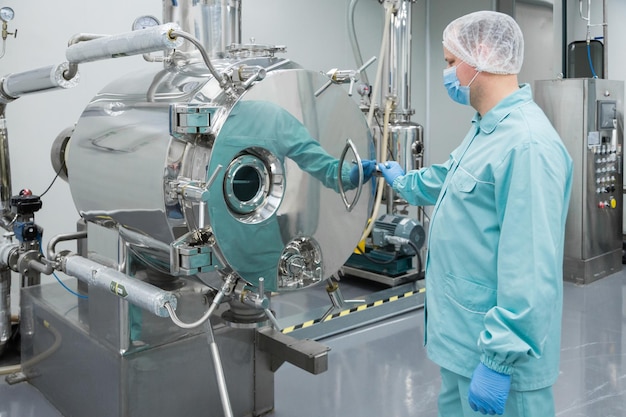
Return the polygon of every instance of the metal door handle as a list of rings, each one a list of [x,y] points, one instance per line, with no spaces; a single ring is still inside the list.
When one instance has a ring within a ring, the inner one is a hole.
[[[360,157],[354,143],[348,138],[345,146],[340,157],[338,169],[338,183],[341,196],[345,206],[349,213],[357,203],[361,193],[364,180],[364,175]],[[342,169],[347,153],[351,148],[355,156],[359,175],[359,179],[355,197],[351,203],[348,202],[344,188],[342,174]]]

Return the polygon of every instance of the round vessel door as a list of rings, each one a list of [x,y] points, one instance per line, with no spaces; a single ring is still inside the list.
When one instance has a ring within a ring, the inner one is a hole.
[[[273,71],[261,82],[249,89],[233,108],[219,131],[213,147],[207,172],[209,176],[222,164],[221,169],[210,190],[208,217],[219,248],[228,264],[243,278],[255,286],[263,276],[267,290],[280,291],[297,289],[313,285],[327,278],[338,270],[352,253],[366,224],[372,184],[365,185],[356,205],[348,211],[339,189],[344,188],[347,200],[353,200],[357,190],[349,181],[348,174],[356,157],[351,150],[341,165],[339,159],[349,138],[362,158],[367,158],[370,139],[365,120],[358,106],[341,87],[333,85],[316,98],[314,94],[328,79],[310,70]],[[342,164],[341,187],[337,178]]]

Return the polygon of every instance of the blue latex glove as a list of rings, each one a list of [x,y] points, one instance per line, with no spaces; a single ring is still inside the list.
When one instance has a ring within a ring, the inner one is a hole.
[[[363,168],[363,183],[368,182],[371,178],[375,170],[376,165],[376,161],[361,159],[361,164]],[[350,171],[350,180],[353,185],[357,186],[359,181],[359,177],[358,166],[354,165]]]
[[[393,185],[394,180],[398,177],[405,175],[405,173],[401,166],[395,161],[390,161],[383,163],[379,163],[378,165],[386,181],[389,185]]]
[[[478,411],[484,414],[494,414],[503,415],[505,404],[509,394],[511,381],[510,375],[503,374],[492,370],[480,362],[472,376],[469,388],[468,400],[471,407],[474,411]]]

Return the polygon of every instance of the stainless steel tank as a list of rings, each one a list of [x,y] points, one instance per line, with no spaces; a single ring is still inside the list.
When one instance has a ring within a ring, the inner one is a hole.
[[[226,94],[202,62],[174,60],[161,68],[138,72],[110,83],[86,106],[64,151],[71,191],[77,209],[86,220],[118,228],[124,241],[149,265],[166,272],[172,272],[171,245],[191,230],[211,229],[211,266],[198,268],[198,277],[216,270],[233,271],[255,286],[263,276],[267,290],[280,291],[306,287],[326,279],[340,268],[352,252],[367,221],[370,185],[366,186],[354,208],[344,202],[354,200],[358,191],[348,180],[348,172],[357,156],[343,151],[350,138],[360,156],[368,157],[369,130],[358,106],[340,86],[334,85],[317,97],[313,94],[328,80],[323,75],[300,67],[291,61],[273,56],[274,50],[257,47],[233,49],[229,58],[214,62],[215,69],[239,81],[240,88],[235,95]],[[216,180],[208,188],[204,188],[212,175]],[[343,152],[348,162],[339,162]],[[252,73],[256,74],[256,81],[250,82]]]

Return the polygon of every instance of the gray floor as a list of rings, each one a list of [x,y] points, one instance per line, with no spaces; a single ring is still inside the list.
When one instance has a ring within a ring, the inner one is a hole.
[[[438,369],[425,356],[423,345],[423,310],[419,309],[364,327],[320,340],[331,348],[328,371],[316,377],[285,363],[276,373],[275,417],[363,416],[436,417],[436,399],[439,388]],[[626,283],[626,270],[583,287],[565,283],[561,365],[561,374],[555,388],[557,417],[614,417],[626,415],[626,363],[623,352],[626,341],[626,309],[624,302]],[[2,377],[0,381],[0,417],[62,417],[39,392],[26,383],[8,386]],[[307,309],[324,307],[329,302],[323,291],[317,290],[291,294],[274,300],[274,307],[284,313],[294,314]],[[346,298],[359,296],[372,288],[359,282],[354,285],[344,279],[342,286]]]

